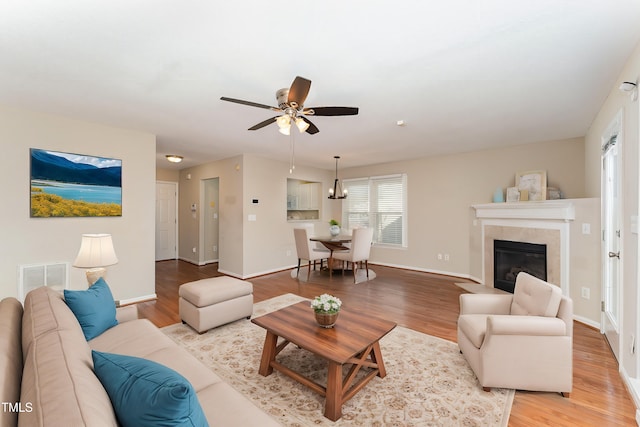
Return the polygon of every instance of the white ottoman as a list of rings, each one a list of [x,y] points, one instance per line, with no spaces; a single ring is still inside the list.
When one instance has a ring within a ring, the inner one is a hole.
[[[221,276],[185,283],[179,287],[179,314],[182,321],[201,333],[218,326],[243,318],[250,318],[253,311],[252,283],[227,276]]]

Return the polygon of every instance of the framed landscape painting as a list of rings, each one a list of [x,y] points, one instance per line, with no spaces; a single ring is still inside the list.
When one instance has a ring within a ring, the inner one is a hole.
[[[30,205],[31,217],[95,217],[122,216],[122,161],[118,159],[107,158],[37,149],[30,149]]]

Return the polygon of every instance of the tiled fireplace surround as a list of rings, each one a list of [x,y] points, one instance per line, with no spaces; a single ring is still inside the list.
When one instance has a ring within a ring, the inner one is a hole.
[[[504,240],[543,244],[547,245],[547,281],[561,287],[564,295],[569,295],[569,262],[570,258],[569,247],[570,229],[569,222],[575,220],[575,209],[572,203],[568,201],[559,200],[553,201],[501,203],[482,204],[473,206],[476,212],[476,218],[481,221],[482,261],[482,278],[485,286],[494,287],[494,249],[493,244],[494,240]]]

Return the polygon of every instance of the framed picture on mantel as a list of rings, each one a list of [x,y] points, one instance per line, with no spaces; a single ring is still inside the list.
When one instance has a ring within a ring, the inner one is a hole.
[[[517,173],[515,178],[516,186],[519,191],[527,191],[529,201],[537,201],[546,200],[547,175],[545,170],[539,170],[537,171],[529,171]]]

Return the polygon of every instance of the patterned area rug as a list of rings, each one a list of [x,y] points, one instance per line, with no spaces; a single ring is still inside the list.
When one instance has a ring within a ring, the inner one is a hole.
[[[343,417],[334,423],[324,417],[324,398],[311,390],[276,371],[267,377],[259,376],[258,371],[265,334],[263,329],[244,319],[199,335],[187,325],[177,324],[162,328],[163,332],[194,355],[228,383],[285,426],[506,426],[514,396],[514,390],[494,389],[490,392],[483,392],[475,376],[454,343],[398,326],[380,341],[387,374],[384,379],[376,377],[343,406]],[[321,359],[290,344],[278,356],[279,361],[321,383],[326,384],[326,363]],[[304,299],[291,293],[254,304],[254,318],[297,302]]]

